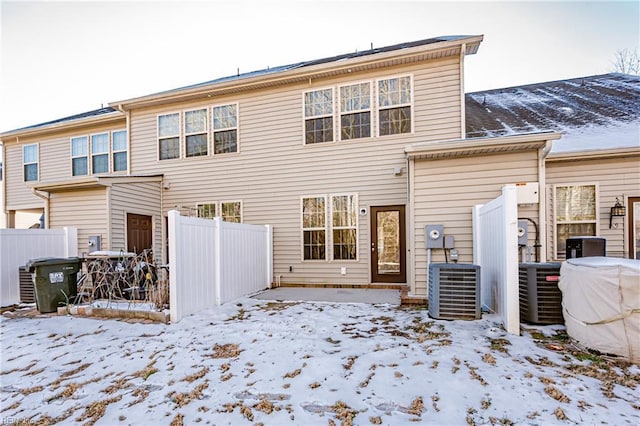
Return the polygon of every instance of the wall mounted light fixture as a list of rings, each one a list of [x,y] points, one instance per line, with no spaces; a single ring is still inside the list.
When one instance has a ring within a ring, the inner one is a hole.
[[[613,217],[624,217],[626,214],[626,207],[620,203],[620,201],[618,197],[616,197],[616,201],[614,206],[612,208],[611,206],[610,215],[610,222],[609,227],[611,230],[612,226],[612,221]]]

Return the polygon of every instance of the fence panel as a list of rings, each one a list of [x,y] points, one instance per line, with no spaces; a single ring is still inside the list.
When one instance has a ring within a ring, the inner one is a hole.
[[[271,237],[270,227],[264,226],[220,222],[221,237],[220,242],[220,263],[221,267],[220,284],[220,297],[217,303],[221,304],[245,295],[254,293],[270,286],[272,274],[271,269],[270,248]]]
[[[72,257],[78,255],[77,238],[77,228],[64,228],[60,229],[0,229],[0,306],[7,306],[20,303],[19,290],[19,267],[24,266],[31,259],[47,257]]]
[[[516,186],[508,185],[503,188],[501,196],[484,205],[475,205],[473,213],[474,263],[481,265],[481,301],[484,307],[500,315],[508,332],[514,334],[519,334],[519,302],[518,269],[517,222],[517,209]]]
[[[180,216],[178,211],[169,211],[169,268],[170,290],[170,313],[172,322],[178,322],[185,316],[270,287],[272,274],[272,227],[266,226],[226,223],[217,218],[213,220]]]

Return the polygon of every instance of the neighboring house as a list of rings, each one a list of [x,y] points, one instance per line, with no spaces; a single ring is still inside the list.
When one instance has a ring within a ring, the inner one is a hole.
[[[87,251],[88,236],[101,236],[103,250],[128,250],[150,248],[166,262],[167,212],[176,208],[184,214],[205,217],[221,216],[223,220],[274,225],[274,281],[286,284],[319,285],[408,284],[413,295],[426,295],[425,224],[444,224],[446,234],[454,236],[461,262],[473,261],[471,207],[499,196],[505,183],[539,183],[539,203],[524,199],[519,212],[540,224],[539,241],[547,241],[546,207],[548,195],[545,167],[552,142],[560,138],[560,133],[548,130],[520,135],[465,139],[468,119],[463,77],[465,55],[476,53],[483,36],[440,37],[253,72],[110,104],[110,108],[0,134],[5,154],[5,207],[10,228],[23,211],[44,211],[46,227],[77,226],[80,252]],[[444,251],[434,253],[433,261],[444,261]],[[541,247],[540,260],[554,257]]]
[[[565,258],[565,242],[567,237],[587,235],[604,237],[607,241],[607,255],[611,256],[640,259],[640,77],[621,74],[600,75],[471,93],[466,95],[467,138],[504,136],[546,130],[562,132],[563,136],[553,147],[545,162],[547,193],[546,223],[547,227],[546,251],[549,260],[561,260]],[[617,200],[626,208],[626,217],[610,217],[611,208]]]

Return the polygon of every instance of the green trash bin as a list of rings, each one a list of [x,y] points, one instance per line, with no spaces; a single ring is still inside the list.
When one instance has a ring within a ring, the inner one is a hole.
[[[47,313],[56,312],[58,307],[64,306],[68,303],[72,303],[77,295],[77,274],[80,269],[82,261],[76,257],[69,258],[47,258],[33,259],[28,262],[26,266],[31,273],[35,272],[34,279],[35,296],[37,308],[40,313]]]

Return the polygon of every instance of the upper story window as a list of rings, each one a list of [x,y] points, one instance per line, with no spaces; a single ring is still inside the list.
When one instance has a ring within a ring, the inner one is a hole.
[[[38,144],[31,144],[23,146],[23,179],[25,182],[32,181],[37,181],[39,177],[38,165],[39,161]]]
[[[305,143],[310,144],[326,142],[330,142],[334,140],[333,123],[333,88],[328,88],[304,93],[304,108],[305,130]]]
[[[241,202],[237,201],[232,202],[221,202],[221,216],[224,221],[228,222],[241,223],[242,221],[241,206]]]
[[[81,137],[77,137],[71,138],[72,171],[72,176],[88,175],[88,156],[89,152],[88,147],[88,136],[83,136]]]
[[[213,128],[214,154],[237,152],[238,148],[238,117],[237,104],[230,104],[228,105],[215,106],[212,111],[213,115]]]
[[[561,258],[566,256],[566,240],[571,237],[576,236],[595,236],[597,229],[597,188],[595,184],[588,185],[554,186],[554,216],[556,232],[556,258]]]
[[[92,173],[96,174],[109,172],[109,133],[102,133],[91,136],[91,157]]]
[[[197,213],[198,217],[203,218],[213,219],[216,215],[216,203],[208,203],[204,204],[197,204]]]
[[[224,222],[229,222],[242,223],[242,205],[241,201],[226,202],[224,201],[219,203],[215,202],[199,204],[196,205],[197,209],[197,217],[212,219],[218,216],[220,216]]]
[[[361,83],[358,84],[340,87],[339,91],[340,97],[340,139],[343,140],[371,137],[371,83]]]
[[[127,136],[126,130],[112,132],[112,146],[113,168],[113,172],[125,171],[128,169]]]
[[[412,101],[411,80],[411,76],[405,76],[380,80],[377,85],[378,91],[378,133],[380,136],[404,133],[410,133],[412,130]]]
[[[185,153],[186,157],[190,157],[206,155],[208,154],[207,121],[207,109],[198,109],[200,110],[187,111],[184,113],[185,119],[185,134],[186,146]]]
[[[101,133],[88,136],[77,136],[71,138],[71,172],[72,176],[82,176],[92,174],[108,173],[110,169],[114,172],[118,172],[127,171],[128,165],[127,130],[117,130],[117,131]]]
[[[172,114],[158,115],[158,127],[159,159],[162,160],[180,158],[180,113],[170,113]]]

